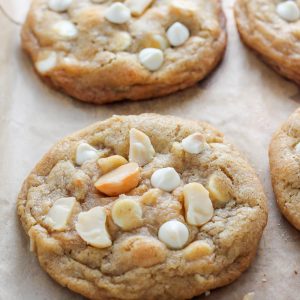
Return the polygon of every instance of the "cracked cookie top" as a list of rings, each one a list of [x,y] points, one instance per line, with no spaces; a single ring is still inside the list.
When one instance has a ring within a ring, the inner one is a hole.
[[[30,237],[32,250],[36,253],[43,268],[58,282],[92,299],[186,299],[230,282],[239,276],[249,265],[254,255],[267,219],[266,200],[262,188],[254,172],[233,147],[225,142],[222,134],[206,123],[189,121],[174,117],[146,114],[138,116],[116,116],[98,123],[62,140],[51,149],[27,178],[19,195],[18,212],[24,227]]]
[[[224,27],[224,17],[218,0],[207,1],[202,0],[127,0],[118,2],[109,0],[104,1],[82,0],[34,0],[23,28],[22,37],[23,46],[30,55],[34,63],[36,71],[49,83],[71,95],[85,101],[100,103],[109,102],[124,99],[139,99],[166,94],[190,85],[201,79],[214,68],[222,56],[226,42],[226,35]]]
[[[281,127],[277,131],[274,135],[270,144],[269,153],[271,172],[273,187],[278,205],[281,211],[293,226],[300,230],[300,196],[299,192],[300,188],[299,181],[300,146],[300,109],[297,109]]]

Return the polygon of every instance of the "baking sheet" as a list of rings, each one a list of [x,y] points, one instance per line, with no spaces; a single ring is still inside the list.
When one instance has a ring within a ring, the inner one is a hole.
[[[40,267],[34,255],[29,252],[29,242],[22,229],[16,215],[16,198],[22,182],[25,177],[51,145],[64,136],[95,122],[109,117],[113,114],[137,114],[145,112],[153,112],[182,116],[193,119],[208,121],[223,131],[229,140],[233,142],[255,167],[267,193],[269,204],[269,221],[261,242],[257,257],[249,270],[242,275],[234,284],[211,292],[210,296],[198,298],[209,300],[241,300],[246,293],[254,291],[258,300],[272,299],[276,300],[299,299],[300,285],[300,233],[291,227],[281,216],[276,207],[270,181],[267,151],[272,132],[300,105],[300,94],[297,86],[283,79],[258,60],[255,56],[241,44],[234,24],[232,8],[234,0],[225,0],[223,4],[228,20],[229,41],[225,59],[219,67],[208,79],[194,87],[179,93],[152,101],[144,101],[137,103],[126,102],[101,106],[83,104],[48,88],[42,84],[33,72],[30,62],[20,49],[19,31],[29,4],[29,0],[0,0],[3,9],[0,13],[0,206],[0,299],[11,300],[73,299],[78,300],[83,298],[54,283]],[[4,10],[13,20],[4,15]]]

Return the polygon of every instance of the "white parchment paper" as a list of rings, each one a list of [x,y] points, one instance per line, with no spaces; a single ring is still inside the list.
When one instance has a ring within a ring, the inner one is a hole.
[[[46,87],[35,75],[28,59],[21,51],[19,37],[20,28],[0,12],[0,248],[0,300],[56,300],[71,299],[83,299],[55,283],[40,267],[34,255],[29,252],[29,242],[22,229],[16,214],[16,197],[25,177],[51,145],[61,138],[96,121],[102,120],[114,114],[137,114],[145,112],[153,112],[182,116],[193,119],[208,121],[224,132],[229,140],[235,144],[256,169],[263,184],[269,200],[269,222],[263,236],[257,256],[250,269],[231,285],[214,291],[207,297],[203,296],[199,299],[216,300],[241,300],[246,293],[254,291],[258,300],[295,300],[300,298],[300,233],[291,227],[281,216],[275,204],[270,182],[267,150],[272,133],[300,104],[300,95],[298,87],[277,75],[241,44],[235,26],[232,9],[233,0],[225,0],[223,4],[228,20],[229,41],[225,59],[219,67],[208,79],[194,87],[168,97],[135,103],[125,102],[111,105],[97,106],[81,103]],[[23,22],[30,0],[0,0],[3,10],[17,22]]]

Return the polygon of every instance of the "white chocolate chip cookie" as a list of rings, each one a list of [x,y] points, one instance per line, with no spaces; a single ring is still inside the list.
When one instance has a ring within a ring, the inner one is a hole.
[[[222,11],[220,0],[210,0],[209,5],[206,0],[121,0],[117,1],[107,0],[33,0],[22,33],[22,46],[32,59],[36,72],[50,86],[82,101],[99,104],[123,100],[138,100],[163,96],[186,88],[205,78],[215,68],[222,58],[226,45],[225,17]]]
[[[235,4],[235,17],[238,29],[243,42],[257,53],[259,57],[277,72],[283,76],[299,84],[300,80],[299,68],[300,64],[300,47],[299,43],[300,33],[300,2],[293,0],[237,0]]]
[[[299,182],[300,172],[299,165],[300,153],[299,149],[300,137],[300,109],[298,108],[289,118],[274,134],[269,147],[269,156],[271,176],[272,178],[273,189],[275,193],[278,206],[281,212],[294,227],[300,230],[300,191]]]
[[[253,170],[235,149],[226,143],[221,133],[206,123],[153,114],[145,114],[136,116],[116,116],[88,127],[57,143],[36,166],[24,183],[18,199],[18,213],[25,231],[30,237],[31,249],[35,252],[42,267],[60,284],[90,299],[100,300],[107,299],[159,299],[163,300],[176,299],[180,300],[189,299],[236,280],[249,265],[255,254],[267,218],[266,199],[260,183]],[[182,142],[188,137],[192,137],[188,143]],[[205,150],[201,145],[205,140]]]

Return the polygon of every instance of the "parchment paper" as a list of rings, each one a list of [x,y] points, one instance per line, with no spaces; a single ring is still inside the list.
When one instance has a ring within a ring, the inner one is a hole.
[[[233,0],[225,0],[223,5],[228,19],[229,42],[225,59],[219,67],[208,79],[194,87],[168,97],[136,103],[125,102],[111,105],[99,106],[84,104],[52,90],[43,85],[33,72],[30,62],[20,49],[19,32],[21,28],[0,12],[0,243],[0,299],[11,300],[55,300],[72,299],[76,300],[83,299],[57,284],[41,269],[34,254],[30,253],[28,239],[25,235],[16,215],[16,198],[24,178],[48,149],[59,139],[96,121],[105,119],[114,114],[137,114],[145,112],[153,112],[183,116],[188,118],[208,121],[224,132],[229,140],[235,144],[256,169],[266,191],[269,202],[269,221],[263,236],[257,256],[250,269],[231,285],[214,291],[207,297],[203,296],[199,299],[216,300],[241,300],[246,293],[254,291],[258,300],[287,300],[300,299],[300,233],[291,227],[281,216],[276,206],[270,182],[267,150],[271,135],[278,126],[299,106],[300,96],[298,87],[282,78],[266,66],[241,44],[236,31],[232,10]],[[17,22],[23,22],[30,0],[0,0],[3,10]]]

